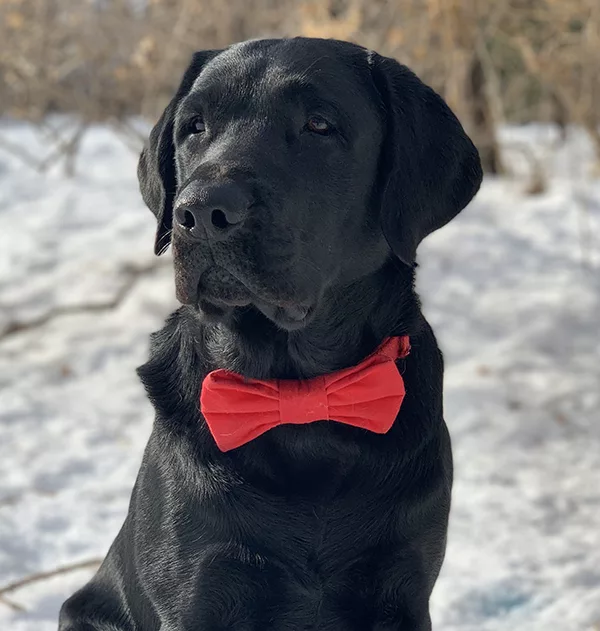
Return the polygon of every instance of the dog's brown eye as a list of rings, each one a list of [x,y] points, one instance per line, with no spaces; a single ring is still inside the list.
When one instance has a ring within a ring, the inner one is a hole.
[[[206,129],[205,124],[201,117],[197,116],[192,119],[189,124],[189,132],[192,134],[197,134],[205,132]]]
[[[329,134],[332,130],[331,125],[324,118],[317,116],[313,116],[307,121],[306,128],[311,132],[316,133],[321,135],[325,135]]]

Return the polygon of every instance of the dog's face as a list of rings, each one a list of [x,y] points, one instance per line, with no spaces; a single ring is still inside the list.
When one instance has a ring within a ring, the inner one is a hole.
[[[207,63],[178,107],[174,124],[175,159],[180,186],[175,199],[172,242],[179,300],[199,303],[204,310],[252,304],[285,329],[303,325],[317,306],[321,295],[330,283],[345,281],[380,266],[388,249],[381,230],[372,221],[372,196],[383,129],[372,89],[349,64],[339,57],[326,57],[327,47],[298,46],[292,41],[270,46],[255,42],[235,47],[220,54]]]
[[[295,39],[252,41],[223,50],[197,53],[176,95],[152,133],[150,143],[140,158],[139,174],[143,198],[158,217],[157,253],[172,241],[178,298],[181,302],[195,305],[212,318],[224,317],[233,309],[252,305],[281,328],[291,330],[308,325],[329,287],[345,285],[378,269],[394,253],[410,265],[421,238],[447,221],[471,200],[482,176],[476,151],[443,101],[403,66],[348,43],[323,40]]]

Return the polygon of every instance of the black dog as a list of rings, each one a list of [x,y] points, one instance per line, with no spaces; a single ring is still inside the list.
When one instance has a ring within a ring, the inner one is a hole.
[[[452,477],[451,449],[442,409],[442,357],[413,288],[416,249],[421,239],[453,218],[472,199],[482,181],[478,153],[443,100],[403,65],[347,42],[301,39],[256,41],[196,54],[140,158],[138,174],[144,200],[158,218],[157,254],[172,242],[179,309],[152,339],[151,358],[138,372],[158,413],[124,525],[96,577],[63,605],[61,631],[430,630],[429,599],[444,556]],[[410,336],[411,354],[396,363],[407,393],[391,429],[385,435],[333,421],[281,425],[239,447],[222,453],[200,413],[199,396],[206,373],[222,367],[251,379],[305,380],[359,364],[389,336]]]

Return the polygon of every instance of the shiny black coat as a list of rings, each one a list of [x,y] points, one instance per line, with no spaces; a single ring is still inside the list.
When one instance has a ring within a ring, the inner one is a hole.
[[[61,613],[60,631],[368,631],[430,630],[429,598],[443,560],[452,483],[451,449],[442,409],[443,359],[414,292],[415,253],[419,240],[457,215],[475,193],[482,178],[477,152],[444,102],[403,66],[353,45],[330,40],[263,40],[196,55],[177,94],[152,133],[139,166],[142,195],[158,218],[157,252],[173,240],[177,293],[184,304],[152,338],[150,359],[138,372],[156,409],[156,421],[134,489],[127,518],[97,576],[66,602]],[[385,435],[326,421],[300,426],[280,426],[238,449],[221,454],[211,438],[198,407],[202,378],[214,368],[228,368],[254,378],[307,378],[356,364],[390,335],[410,335],[410,356],[397,362],[407,393],[393,428]],[[314,110],[337,119],[325,138],[302,125]],[[234,204],[236,221],[214,221],[216,205],[206,206],[216,187],[225,204]],[[206,232],[190,230],[185,211],[207,224]],[[303,97],[305,87],[286,80],[298,76],[311,83],[311,96]],[[259,100],[249,97],[260,84]]]

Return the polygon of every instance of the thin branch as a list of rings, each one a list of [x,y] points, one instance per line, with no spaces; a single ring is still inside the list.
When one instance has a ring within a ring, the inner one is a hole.
[[[494,61],[489,51],[482,33],[478,31],[475,36],[475,50],[479,57],[484,72],[487,94],[490,104],[495,128],[506,122],[506,117],[502,100],[500,82]]]
[[[18,613],[23,613],[27,610],[21,605],[11,600],[4,596],[0,596],[0,603],[5,605],[14,611]]]
[[[81,139],[87,128],[86,123],[79,125],[70,138],[64,139],[54,132],[56,144],[46,156],[42,158],[38,158],[18,144],[8,140],[0,136],[0,148],[18,158],[23,162],[40,173],[44,173],[55,162],[63,156],[65,159],[68,176],[73,174],[73,163],[75,154]],[[47,134],[48,128],[44,128]]]
[[[594,271],[594,235],[590,210],[591,200],[581,193],[580,185],[576,188],[572,183],[577,210],[577,220],[579,241],[580,253],[580,261],[581,267],[585,270]]]
[[[5,602],[5,595],[35,582],[37,582],[75,571],[85,569],[97,568],[101,563],[103,559],[95,558],[86,561],[82,561],[64,566],[48,571],[35,573],[7,584],[0,588],[0,599]],[[14,606],[16,604],[10,603]],[[20,607],[18,604],[16,607]]]
[[[118,138],[124,143],[127,148],[136,154],[139,154],[142,149],[147,138],[147,134],[143,134],[125,121],[121,121],[114,119],[110,124],[113,131]]]
[[[20,145],[7,140],[6,138],[0,137],[0,148],[10,154],[11,154],[19,159],[30,167],[39,172],[43,172],[44,168],[44,161],[37,158],[26,150]]]
[[[537,157],[533,149],[526,142],[509,142],[503,144],[502,150],[512,150],[518,152],[523,156],[530,166],[529,179],[526,192],[531,195],[539,194],[545,191],[547,187],[547,179],[546,172],[542,158]]]
[[[41,170],[45,171],[56,161],[61,157],[65,158],[66,169],[67,175],[72,176],[74,172],[74,158],[79,144],[87,128],[87,123],[81,123],[70,138],[59,141],[50,153],[41,163]]]
[[[133,288],[139,279],[153,272],[165,264],[158,261],[154,261],[143,267],[126,267],[121,271],[129,276],[112,299],[99,303],[90,303],[57,307],[38,317],[27,322],[14,321],[9,323],[0,334],[0,341],[16,334],[38,328],[46,324],[56,318],[68,315],[106,311],[118,308]]]

